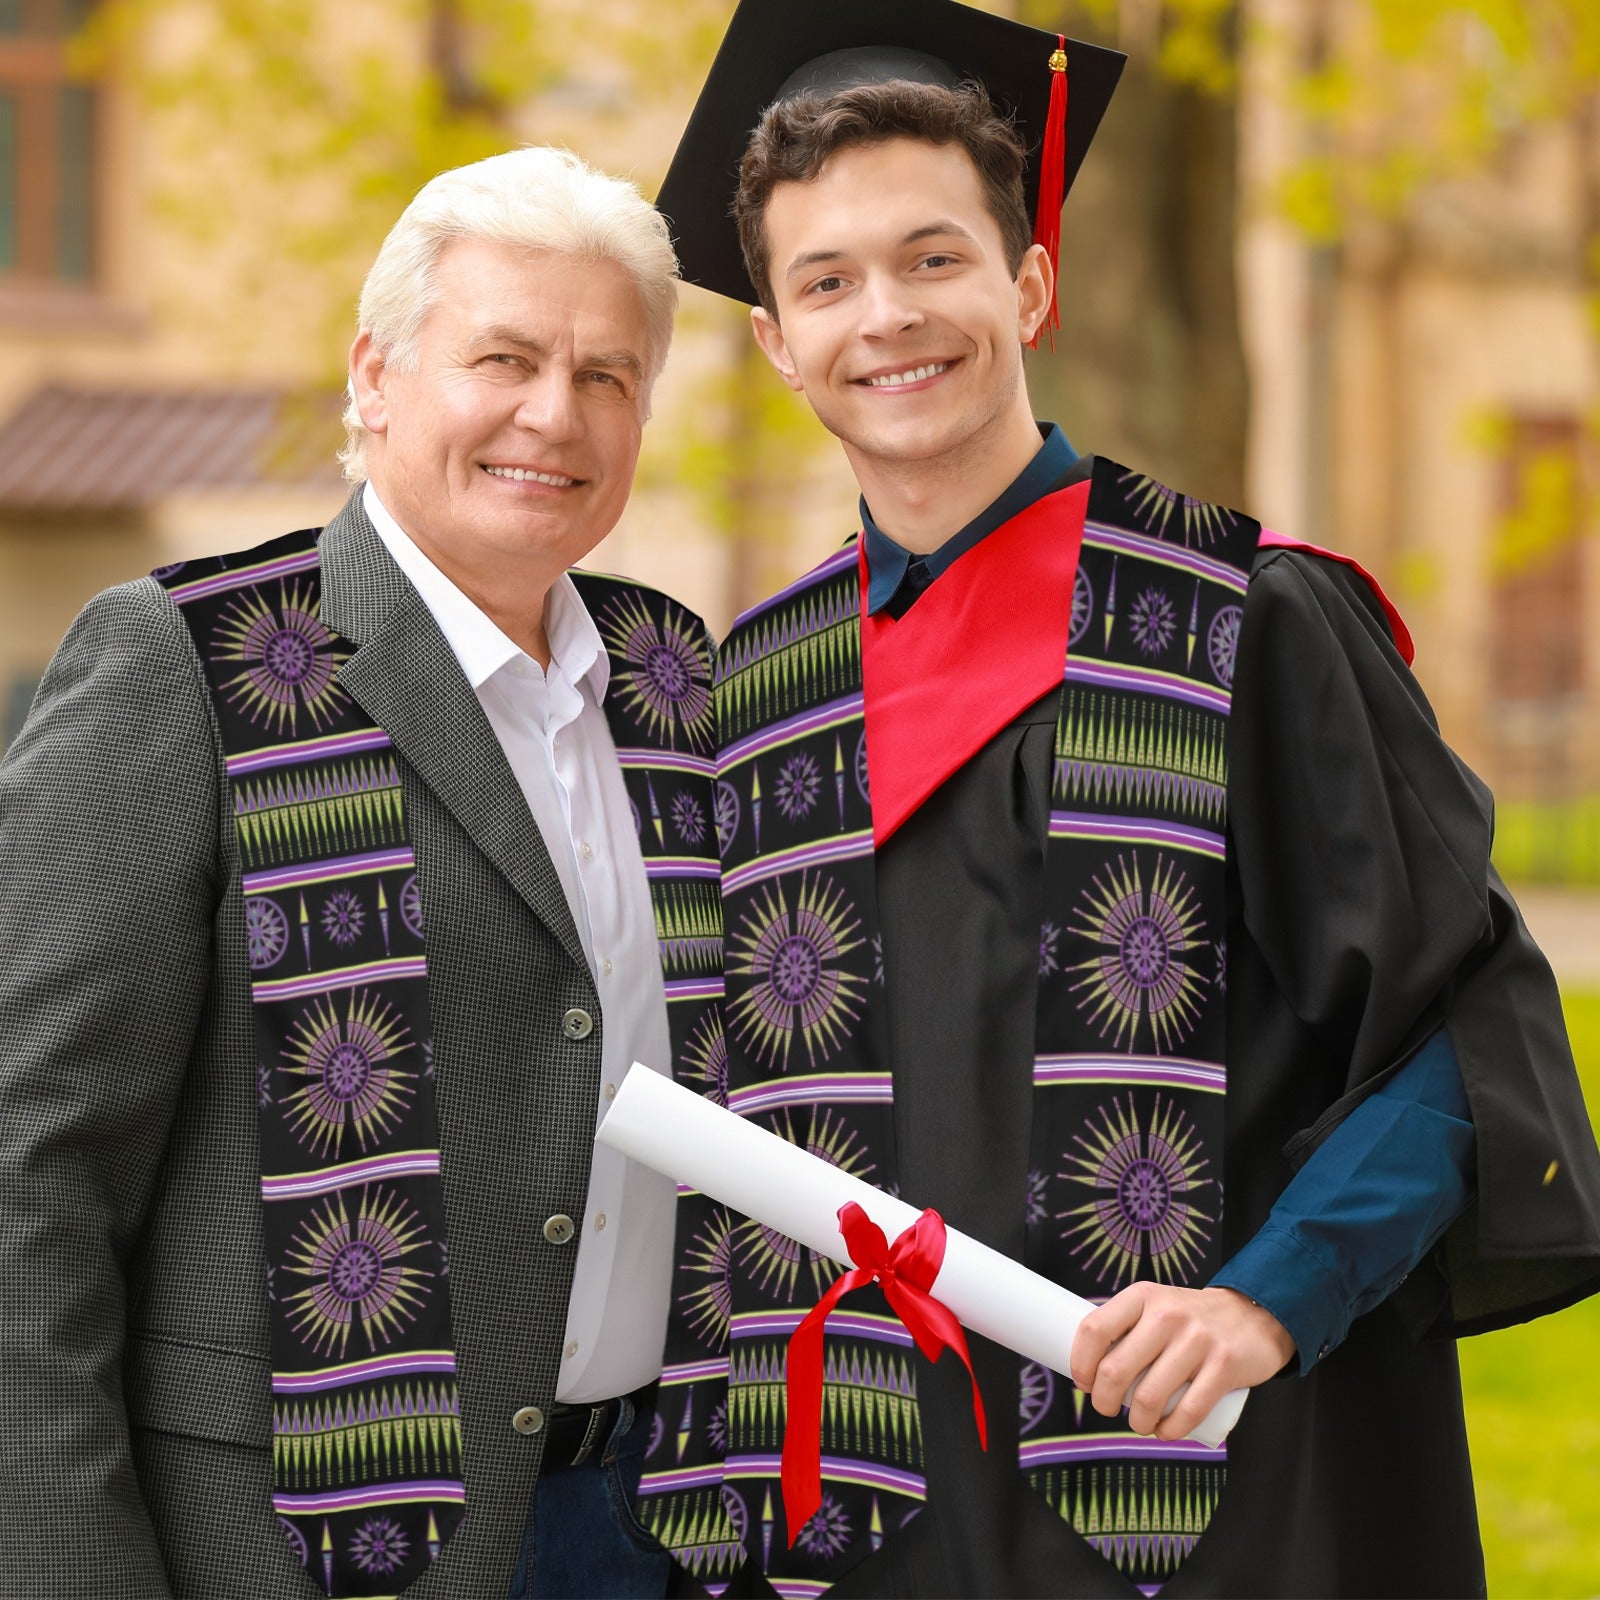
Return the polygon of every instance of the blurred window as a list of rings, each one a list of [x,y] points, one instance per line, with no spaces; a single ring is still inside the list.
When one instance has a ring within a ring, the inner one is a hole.
[[[1585,481],[1582,426],[1579,418],[1517,418],[1502,487],[1501,522],[1492,557],[1492,692],[1498,701],[1525,704],[1563,702],[1582,693],[1584,683],[1585,539]]]
[[[96,90],[70,78],[66,43],[90,10],[88,0],[0,0],[0,275],[15,282],[88,283],[95,274],[97,247],[95,174],[98,110]]]

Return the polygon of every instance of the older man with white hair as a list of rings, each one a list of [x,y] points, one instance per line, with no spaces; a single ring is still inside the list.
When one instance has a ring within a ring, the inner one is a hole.
[[[640,585],[568,570],[607,534],[625,506],[676,303],[676,264],[663,222],[632,188],[552,149],[524,149],[440,176],[421,191],[386,240],[365,285],[351,362],[345,467],[357,490],[329,527],[170,569],[97,596],[72,626],[0,771],[0,1496],[6,1508],[5,1594],[138,1597],[662,1595],[669,1562],[631,1515],[632,1494],[653,1429],[672,1253],[671,1186],[591,1147],[596,1120],[631,1058],[714,1076],[721,992],[707,638],[699,619]]]

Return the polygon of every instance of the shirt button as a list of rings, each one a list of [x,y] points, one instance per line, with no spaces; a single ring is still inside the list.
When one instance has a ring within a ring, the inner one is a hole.
[[[617,1093],[617,1088],[615,1084],[607,1083],[604,1087],[604,1098],[608,1101],[614,1101]]]
[[[602,961],[602,972],[606,975],[611,975],[614,970],[613,964],[608,958]]]
[[[571,1341],[566,1346],[564,1352],[564,1358],[570,1360],[575,1357],[579,1349],[579,1343],[576,1341]]]
[[[564,1214],[556,1214],[547,1219],[543,1227],[543,1235],[550,1244],[560,1246],[569,1243],[575,1235],[575,1225],[570,1217]]]
[[[562,1031],[566,1038],[573,1041],[584,1040],[593,1030],[593,1020],[587,1011],[575,1007],[566,1011],[562,1018]]]
[[[603,1231],[607,1224],[607,1217],[605,1213],[600,1213],[595,1217],[594,1226],[597,1231]]]
[[[514,1430],[521,1434],[531,1436],[541,1431],[545,1423],[545,1416],[541,1408],[534,1406],[527,1406],[516,1411],[511,1419]]]
[[[586,841],[581,844],[581,852],[583,857],[587,860],[592,858],[594,853],[592,845]]]

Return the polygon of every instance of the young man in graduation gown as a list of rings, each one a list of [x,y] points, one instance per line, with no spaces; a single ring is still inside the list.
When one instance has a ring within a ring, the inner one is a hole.
[[[781,1474],[787,1338],[835,1272],[787,1239],[692,1195],[683,1199],[661,1430],[646,1464],[641,1513],[704,1590],[809,1595],[1472,1594],[1485,1586],[1452,1338],[1568,1304],[1600,1279],[1600,1171],[1549,972],[1490,865],[1490,796],[1439,739],[1399,620],[1361,572],[1105,459],[1082,458],[1029,408],[1021,354],[1053,309],[1053,260],[1028,221],[1036,194],[1044,241],[1109,95],[1121,58],[935,0],[853,0],[791,8],[745,0],[661,194],[690,280],[755,303],[754,332],[777,370],[839,438],[862,486],[861,537],[736,623],[720,652],[717,810],[727,934],[726,1042],[705,1087],[737,1110],[1098,1302],[1071,1348],[1072,1383],[976,1338],[972,1353],[989,1427],[985,1453],[962,1365],[924,1360],[876,1287],[853,1296],[827,1323],[819,1475],[790,1526]],[[1224,1451],[1183,1438],[1223,1391],[1252,1390]]]

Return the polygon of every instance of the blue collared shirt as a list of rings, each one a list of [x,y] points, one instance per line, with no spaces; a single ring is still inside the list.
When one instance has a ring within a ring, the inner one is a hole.
[[[1212,1284],[1237,1290],[1272,1312],[1295,1339],[1299,1371],[1306,1371],[1343,1341],[1353,1320],[1380,1304],[1425,1256],[1476,1194],[1476,1143],[1470,1108],[1448,1027],[1440,1027],[1406,1065],[1350,1113],[1308,1159],[1279,1198],[1261,1229],[1218,1273]]]
[[[1424,1257],[1476,1193],[1476,1143],[1469,1105],[1448,1030],[1441,1026],[1414,1057],[1356,1108],[1313,1153],[1283,1193],[1260,1230],[1211,1281],[1236,1290],[1272,1312],[1295,1340],[1299,1371],[1305,1372],[1343,1341],[1353,1320],[1381,1303]],[[983,512],[926,556],[914,556],[877,528],[863,499],[861,509],[868,578],[868,611],[902,615],[926,588],[983,538],[1058,486],[1078,457],[1056,424],[1043,424],[1041,448],[1014,482]]]
[[[874,615],[896,600],[896,614],[901,614],[926,587],[986,536],[1053,490],[1079,457],[1056,423],[1040,424],[1041,446],[1017,478],[989,507],[928,555],[914,556],[877,527],[864,498],[859,502],[869,577],[868,613]]]

